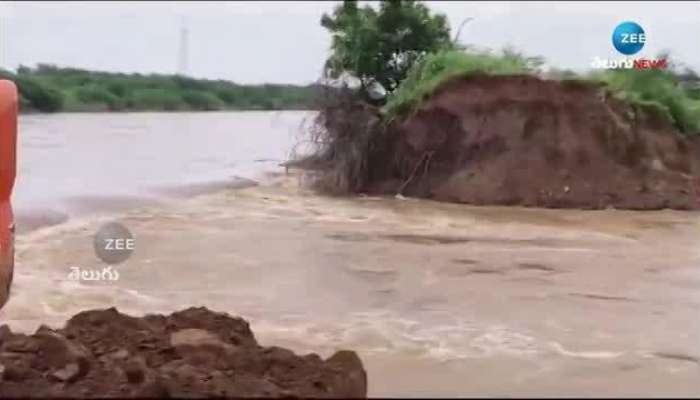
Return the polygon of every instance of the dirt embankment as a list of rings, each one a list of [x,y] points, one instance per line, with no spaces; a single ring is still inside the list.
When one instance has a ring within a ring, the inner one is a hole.
[[[596,209],[611,207],[626,209],[700,209],[700,141],[681,138],[663,118],[639,112],[605,94],[605,90],[590,83],[549,81],[527,76],[461,78],[447,83],[410,115],[392,123],[369,160],[367,192],[394,193],[460,203]]]
[[[56,330],[43,326],[33,335],[13,334],[6,325],[0,327],[0,398],[15,397],[159,397],[246,397],[253,396],[276,397],[366,397],[367,390],[366,373],[360,360],[354,352],[340,351],[325,361],[315,354],[299,356],[284,348],[259,346],[246,321],[202,308],[190,308],[167,316],[153,315],[137,318],[125,315],[112,308],[81,312],[69,320],[64,328]]]

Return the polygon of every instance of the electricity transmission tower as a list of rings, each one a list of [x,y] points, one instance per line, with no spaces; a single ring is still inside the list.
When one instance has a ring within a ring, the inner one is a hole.
[[[179,41],[178,55],[177,68],[177,74],[185,77],[188,73],[189,53],[189,32],[187,28],[183,25],[180,30]]]
[[[7,54],[5,33],[5,21],[0,14],[0,68],[5,68],[4,64],[10,60],[6,60]],[[6,68],[9,68],[9,64]]]

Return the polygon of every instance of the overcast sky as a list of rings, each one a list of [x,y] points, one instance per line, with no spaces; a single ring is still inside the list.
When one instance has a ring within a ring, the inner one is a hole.
[[[308,83],[317,79],[330,42],[328,33],[318,25],[322,13],[332,10],[337,2],[290,2],[0,2],[0,67],[15,69],[19,64],[33,65],[39,62],[107,71],[172,73],[176,71],[180,28],[185,24],[189,30],[189,74],[196,77],[232,80],[243,83],[279,82]],[[510,44],[528,54],[543,56],[552,64],[562,68],[585,69],[596,56],[613,59],[622,58],[611,45],[611,33],[619,22],[631,20],[640,24],[647,32],[647,44],[636,57],[652,57],[664,48],[695,69],[700,71],[700,2],[532,2],[436,2],[427,2],[433,10],[447,14],[454,31],[465,17],[475,18],[462,30],[461,43],[497,49]]]

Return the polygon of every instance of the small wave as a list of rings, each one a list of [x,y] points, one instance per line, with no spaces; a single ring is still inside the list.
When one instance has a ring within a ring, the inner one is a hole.
[[[153,192],[170,197],[181,198],[187,198],[209,193],[232,189],[242,189],[257,186],[258,182],[250,179],[239,177],[233,177],[233,179],[209,182],[195,183],[180,185],[161,186],[154,189]]]
[[[457,320],[448,323],[434,324],[406,318],[381,311],[376,313],[355,313],[342,321],[318,320],[299,318],[284,321],[263,319],[252,321],[256,334],[272,345],[281,341],[303,351],[311,349],[321,349],[328,351],[339,348],[352,348],[364,354],[393,353],[406,355],[410,354],[423,358],[436,360],[440,362],[463,359],[470,359],[504,355],[515,357],[528,357],[542,352],[543,346],[533,337],[501,325],[484,324],[475,321]]]
[[[157,199],[146,196],[128,195],[85,195],[81,196],[73,196],[69,197],[65,200],[68,209],[77,215],[81,215],[92,214],[105,211],[123,211],[143,207],[161,206],[162,202]]]
[[[62,211],[51,209],[34,209],[36,210],[20,211],[15,213],[15,221],[18,235],[38,230],[42,228],[59,225],[67,222],[70,218],[69,214]]]
[[[160,200],[144,196],[110,195],[86,195],[82,196],[72,196],[60,200],[61,208],[35,206],[25,209],[15,210],[15,221],[18,234],[24,235],[41,231],[45,231],[49,228],[64,226],[77,219],[117,213],[142,207],[151,207],[164,205]]]
[[[550,344],[551,348],[555,350],[558,354],[569,357],[591,359],[605,359],[616,358],[622,356],[625,352],[598,351],[573,351],[565,349],[560,343],[556,342],[551,342]]]

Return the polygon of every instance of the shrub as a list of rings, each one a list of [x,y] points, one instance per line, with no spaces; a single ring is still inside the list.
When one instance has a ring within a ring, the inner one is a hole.
[[[178,94],[164,89],[152,89],[142,89],[134,90],[128,98],[126,104],[128,108],[136,110],[164,110],[171,111],[186,108],[186,104]]]
[[[122,110],[125,106],[124,101],[115,95],[107,89],[103,87],[93,85],[93,86],[80,87],[75,91],[76,98],[82,103],[92,104],[93,103],[105,105],[109,110]]]
[[[485,52],[447,50],[428,55],[409,70],[406,79],[401,83],[396,91],[390,95],[383,111],[390,117],[410,110],[422,101],[444,83],[449,80],[457,77],[480,73],[496,75],[510,75],[530,73],[535,71],[541,62],[538,58],[528,58],[508,50],[502,55],[495,55]]]
[[[40,83],[39,81],[30,77],[16,76],[14,80],[21,95],[25,100],[33,109],[44,112],[56,112],[62,109],[64,101],[64,95],[57,89],[48,85]]]
[[[224,105],[223,101],[214,94],[209,92],[194,90],[188,90],[183,93],[182,98],[186,104],[188,104],[192,109],[199,110],[205,110],[209,111],[222,109]]]
[[[661,70],[611,70],[600,73],[592,74],[588,78],[604,82],[613,95],[634,106],[653,111],[669,120],[683,135],[695,135],[700,134],[700,100],[694,99],[691,92],[684,88],[671,71]]]
[[[315,183],[319,189],[332,194],[340,194],[357,191],[363,188],[369,179],[369,160],[376,151],[378,141],[381,136],[381,118],[376,108],[363,101],[362,94],[347,88],[337,89],[328,88],[318,97],[320,111],[313,122],[310,133],[314,154],[300,162],[320,166],[320,175]]]

